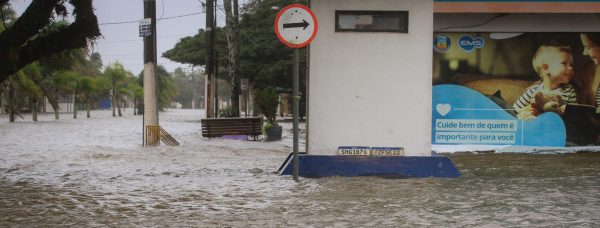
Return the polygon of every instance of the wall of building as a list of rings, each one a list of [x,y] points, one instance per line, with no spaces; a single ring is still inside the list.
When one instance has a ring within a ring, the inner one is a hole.
[[[312,154],[332,155],[336,153],[338,146],[403,147],[407,156],[429,156],[431,152],[432,51],[433,15],[433,2],[429,0],[407,0],[403,1],[387,0],[312,0],[311,7],[319,21],[319,31],[310,48],[309,111],[308,116],[309,120],[307,153]],[[388,10],[409,11],[409,33],[375,33],[335,32],[335,10]]]
[[[59,95],[58,100],[59,112],[64,113],[72,113],[73,111],[73,97],[72,95],[62,96]],[[45,108],[46,106],[45,112],[49,113],[53,113],[55,111],[48,98],[44,98],[45,104]]]

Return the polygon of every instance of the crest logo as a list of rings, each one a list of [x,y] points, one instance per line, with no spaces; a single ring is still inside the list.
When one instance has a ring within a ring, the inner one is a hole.
[[[439,35],[435,37],[433,41],[433,46],[434,50],[440,53],[445,53],[451,46],[451,42],[450,38],[445,35]]]

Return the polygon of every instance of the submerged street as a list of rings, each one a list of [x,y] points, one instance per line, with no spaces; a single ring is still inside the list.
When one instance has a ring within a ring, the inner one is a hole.
[[[6,116],[0,116],[0,226],[82,226],[99,225],[122,226],[309,226],[322,227],[383,226],[388,227],[441,226],[446,227],[483,226],[493,227],[514,226],[576,226],[591,227],[600,225],[600,153],[550,155],[510,154],[449,154],[463,177],[452,179],[425,178],[409,179],[374,177],[335,177],[315,179],[303,178],[297,183],[289,176],[278,176],[275,171],[292,149],[291,123],[285,122],[283,140],[278,142],[244,141],[202,138],[200,120],[204,110],[170,110],[159,113],[161,126],[182,144],[178,147],[161,146],[153,148],[142,148],[142,116],[132,116],[128,109],[125,116],[113,118],[110,111],[94,111],[91,119],[81,118],[74,120],[66,113],[56,122],[53,115],[42,115],[39,122],[31,122],[31,117],[26,115],[16,123],[8,123]]]

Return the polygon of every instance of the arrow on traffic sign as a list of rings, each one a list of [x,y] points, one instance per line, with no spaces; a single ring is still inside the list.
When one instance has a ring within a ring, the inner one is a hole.
[[[298,23],[289,23],[283,24],[283,28],[298,28],[303,27],[303,31],[304,30],[310,25],[307,21],[303,19],[302,22]]]

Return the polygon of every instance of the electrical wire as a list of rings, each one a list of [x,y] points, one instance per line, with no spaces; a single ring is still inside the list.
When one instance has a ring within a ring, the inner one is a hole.
[[[135,42],[139,42],[144,41],[141,39],[132,39],[128,40],[120,40],[112,41],[100,42],[101,41],[97,42],[103,44],[120,43]],[[198,33],[184,33],[180,34],[168,35],[163,36],[159,36],[156,38],[170,38],[174,37],[179,38],[182,36],[188,36],[195,35]]]
[[[157,19],[157,21],[167,20],[175,18],[185,17],[195,15],[202,14],[205,12],[195,12],[197,13],[193,13],[180,15],[168,17],[165,17],[161,19]],[[127,21],[117,22],[101,23],[97,24],[101,26],[106,25],[115,25],[126,24],[137,23],[140,21],[138,20],[134,21]]]
[[[162,0],[162,12],[160,18],[156,20],[158,21],[165,20],[183,17],[191,16],[205,13],[205,11],[203,11],[192,13],[174,16],[168,17],[164,17],[163,19],[164,13],[164,0]],[[133,21],[127,21],[115,22],[99,23],[98,25],[102,26],[107,25],[116,25],[125,24],[138,23],[139,21],[140,20],[137,20]],[[224,11],[224,7],[220,5],[219,5],[217,1],[215,1],[215,4],[217,8]],[[219,14],[223,17],[226,17],[225,13],[218,10],[216,10],[218,14]],[[243,7],[247,5],[248,4],[239,4]],[[202,1],[199,1],[204,4],[206,4]]]
[[[161,16],[156,20],[161,20],[163,18],[164,14],[164,8],[165,10],[164,4],[164,0],[161,0],[162,7],[162,11]]]

